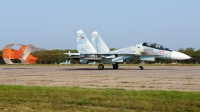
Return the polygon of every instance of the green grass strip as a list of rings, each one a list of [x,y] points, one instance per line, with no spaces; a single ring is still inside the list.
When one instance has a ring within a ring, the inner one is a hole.
[[[113,111],[117,112],[130,111],[158,112],[162,111],[167,112],[186,112],[184,111],[193,112],[200,112],[200,92],[190,92],[168,91],[150,91],[146,90],[140,91],[131,90],[115,89],[93,89],[74,87],[53,87],[31,86],[22,86],[4,85],[0,85],[0,111],[16,111],[14,112],[31,111],[49,112],[58,111],[58,112],[65,111],[70,112],[75,111],[86,112],[84,111],[91,112]]]

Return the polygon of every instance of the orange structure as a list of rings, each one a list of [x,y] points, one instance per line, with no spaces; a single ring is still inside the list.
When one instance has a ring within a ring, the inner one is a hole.
[[[5,48],[3,50],[3,56],[2,54],[3,58],[7,58],[14,59],[22,58],[22,54],[21,56],[22,52],[23,51],[11,49]]]
[[[35,57],[29,54],[25,61],[30,64],[34,64],[37,60],[38,58]]]
[[[4,47],[2,56],[5,62],[5,63],[10,64],[15,64],[10,60],[13,59],[18,59],[20,60],[22,64],[32,64],[36,63],[36,62],[38,58],[35,57],[30,54],[33,51],[37,49],[37,48],[32,45],[24,45],[16,43],[11,43],[9,44]],[[18,50],[12,49],[12,45],[13,46],[16,45],[21,45],[20,49]]]

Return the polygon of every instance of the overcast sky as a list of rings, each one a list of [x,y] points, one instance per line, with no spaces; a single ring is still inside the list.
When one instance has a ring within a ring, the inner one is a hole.
[[[4,46],[9,43],[15,42],[23,44],[32,44],[39,47],[51,50],[52,49],[76,49],[76,31],[82,29],[89,39],[91,40],[92,32],[97,31],[103,39],[109,48],[120,48],[127,47],[144,42],[153,42],[158,43],[173,50],[176,50],[180,48],[185,48],[192,47],[196,50],[200,49],[200,0],[0,0],[0,47],[2,50]]]

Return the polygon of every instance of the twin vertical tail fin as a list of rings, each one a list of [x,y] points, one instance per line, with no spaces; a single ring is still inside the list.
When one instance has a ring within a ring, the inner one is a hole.
[[[77,47],[78,53],[86,54],[89,53],[96,53],[97,52],[90,42],[87,37],[82,30],[78,30],[77,33]]]
[[[100,36],[97,31],[94,31],[92,34],[92,44],[96,50],[97,52],[102,53],[109,52],[110,51],[106,44],[105,43]]]
[[[82,30],[78,30],[77,33],[77,47],[78,53],[86,54],[89,53],[105,53],[110,51],[109,49],[98,33],[97,31],[93,32],[92,35],[92,45],[90,42],[87,37]]]

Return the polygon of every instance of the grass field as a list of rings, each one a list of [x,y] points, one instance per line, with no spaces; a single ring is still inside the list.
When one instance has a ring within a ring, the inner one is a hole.
[[[162,111],[169,112],[200,112],[200,92],[189,92],[167,91],[150,91],[146,90],[140,91],[129,90],[117,89],[93,89],[74,87],[54,87],[32,86],[16,86],[0,85],[0,111],[4,111],[8,112],[12,111],[14,112],[37,111],[47,112],[56,111],[60,112],[65,111],[72,112],[76,111],[81,112],[93,112],[112,111],[119,112],[133,111],[141,112],[139,111],[148,112],[158,112]]]

